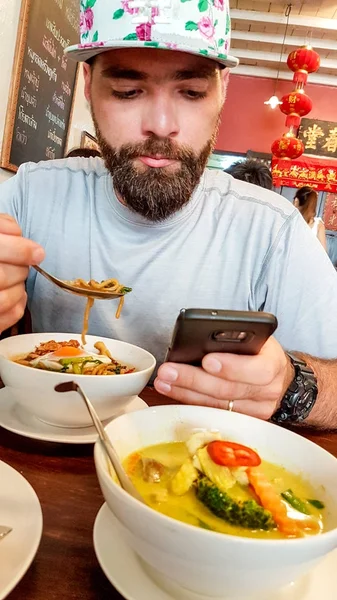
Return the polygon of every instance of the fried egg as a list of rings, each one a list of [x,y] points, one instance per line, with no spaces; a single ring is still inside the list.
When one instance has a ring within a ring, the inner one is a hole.
[[[93,362],[98,360],[103,363],[111,363],[111,360],[106,356],[94,353],[88,353],[83,349],[70,346],[63,346],[55,351],[46,354],[33,360],[30,365],[35,366],[42,365],[45,369],[59,371],[64,369],[65,364],[69,364],[68,372],[72,372],[71,366],[71,362],[79,362],[83,359],[87,359],[89,362],[86,364],[90,364],[90,358]],[[67,360],[67,363],[63,362]]]

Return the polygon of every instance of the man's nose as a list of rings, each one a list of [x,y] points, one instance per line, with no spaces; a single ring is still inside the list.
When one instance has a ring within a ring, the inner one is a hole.
[[[151,97],[144,108],[142,123],[143,134],[147,137],[154,135],[160,138],[176,137],[179,132],[177,106],[173,98],[171,98],[166,94],[159,93],[152,97]]]

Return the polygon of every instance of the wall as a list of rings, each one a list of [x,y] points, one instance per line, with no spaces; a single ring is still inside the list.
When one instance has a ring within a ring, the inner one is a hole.
[[[216,148],[227,151],[246,153],[247,150],[270,153],[271,143],[285,131],[285,117],[278,108],[274,110],[264,104],[274,93],[274,80],[265,78],[257,78],[245,76],[231,75],[226,102],[223,111],[222,119]],[[307,117],[337,122],[337,87],[333,87],[308,84],[305,89],[306,93],[310,96],[313,102],[313,109]],[[292,81],[278,81],[277,94],[279,98],[292,90]]]
[[[21,4],[21,0],[0,0],[0,63],[1,67],[0,106],[0,148],[1,148],[5,123],[7,102],[10,86],[18,23]],[[74,104],[73,116],[69,133],[68,148],[80,145],[81,130],[86,130],[90,133],[94,133],[91,118],[84,99],[83,90],[83,82],[82,71],[80,70]],[[0,183],[14,174],[11,172],[0,169]]]

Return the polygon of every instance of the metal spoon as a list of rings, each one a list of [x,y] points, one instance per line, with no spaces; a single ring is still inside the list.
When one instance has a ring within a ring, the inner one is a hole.
[[[99,438],[104,450],[114,469],[121,485],[128,493],[141,502],[145,503],[143,498],[141,496],[124,469],[121,463],[117,453],[112,445],[92,404],[80,385],[79,385],[73,381],[61,383],[55,386],[55,391],[60,392],[65,392],[74,391],[79,393],[82,397],[86,405],[99,436]]]
[[[13,530],[11,529],[13,528],[9,527],[0,525],[0,541]]]
[[[72,285],[65,281],[57,278],[54,276],[48,273],[39,266],[37,265],[33,265],[33,268],[51,282],[67,292],[75,294],[80,296],[84,296],[99,299],[114,299],[119,298],[125,294],[106,291],[100,290],[90,290]]]

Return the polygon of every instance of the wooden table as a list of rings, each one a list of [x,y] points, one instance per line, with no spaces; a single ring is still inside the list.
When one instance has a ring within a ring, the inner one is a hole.
[[[31,484],[39,497],[43,511],[44,525],[41,543],[34,562],[22,580],[9,596],[7,600],[120,600],[121,596],[110,584],[99,567],[93,548],[92,536],[94,520],[103,500],[95,473],[92,445],[67,445],[36,441],[13,434],[0,428],[0,458],[19,471]],[[301,434],[318,444],[337,457],[337,433],[329,433],[300,430]],[[168,399],[161,396],[152,389],[146,388],[141,396],[150,405],[169,403]]]

